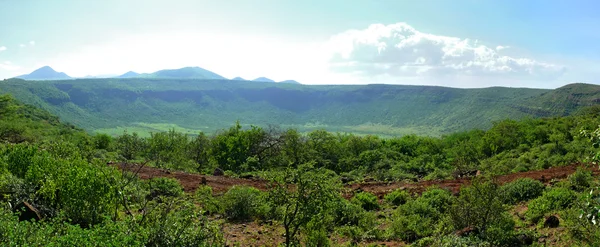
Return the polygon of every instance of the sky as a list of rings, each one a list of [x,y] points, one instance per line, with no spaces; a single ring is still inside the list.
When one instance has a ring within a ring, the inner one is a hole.
[[[278,81],[293,79],[305,84],[372,84],[377,83],[445,86],[466,88],[494,86],[556,88],[572,82],[600,83],[600,1],[593,0],[373,0],[148,0],[0,0],[0,78],[8,78],[27,73],[46,65],[74,77],[93,75],[117,75],[130,71],[148,73],[163,69],[173,69],[190,66],[198,66],[229,78],[238,76],[251,79],[264,76]]]

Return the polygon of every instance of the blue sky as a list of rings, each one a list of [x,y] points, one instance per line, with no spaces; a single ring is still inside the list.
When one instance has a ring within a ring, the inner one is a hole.
[[[554,88],[573,82],[598,83],[600,60],[600,1],[505,0],[501,1],[466,0],[344,0],[317,1],[313,0],[230,0],[226,1],[180,0],[163,1],[139,0],[70,1],[64,0],[0,0],[0,78],[7,78],[30,72],[39,67],[47,65],[73,76],[121,74],[131,70],[138,72],[152,72],[160,69],[199,66],[230,78],[240,76],[249,79],[264,76],[277,80],[294,79],[306,84],[354,84],[377,83],[437,85],[459,87],[505,86]]]

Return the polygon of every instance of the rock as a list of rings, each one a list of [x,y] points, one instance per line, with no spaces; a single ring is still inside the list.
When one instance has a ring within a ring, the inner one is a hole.
[[[557,216],[553,215],[551,215],[546,218],[544,222],[544,227],[547,228],[555,228],[559,226],[560,222],[559,218]]]
[[[523,245],[529,246],[529,245],[533,244],[534,239],[533,238],[533,237],[527,234],[520,234],[516,236],[517,240]]]
[[[348,177],[341,177],[341,180],[343,184],[346,184],[352,181],[353,181],[353,179]]]
[[[207,185],[207,179],[204,177],[202,177],[200,183],[200,184],[205,185]]]
[[[213,176],[224,176],[224,171],[220,168],[217,167],[217,169],[216,167],[213,173]]]

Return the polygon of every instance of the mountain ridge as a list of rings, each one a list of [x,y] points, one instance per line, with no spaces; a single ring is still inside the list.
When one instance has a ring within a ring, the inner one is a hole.
[[[517,119],[528,117],[548,117],[569,115],[586,106],[600,104],[600,85],[574,85],[553,90],[497,87],[477,89],[465,89],[442,87],[374,84],[370,85],[310,85],[275,83],[258,83],[250,81],[187,79],[183,80],[148,78],[81,79],[54,81],[43,83],[18,79],[7,80],[0,84],[0,91],[10,93],[20,100],[43,108],[67,121],[88,130],[117,134],[125,129],[131,129],[148,132],[166,130],[168,125],[186,129],[193,133],[200,131],[213,132],[230,125],[238,120],[246,125],[293,127],[305,131],[317,129],[346,132],[392,136],[410,134],[441,135],[452,132],[476,128],[483,129],[489,128],[493,122],[508,118]],[[562,104],[552,104],[555,98],[565,99]]]

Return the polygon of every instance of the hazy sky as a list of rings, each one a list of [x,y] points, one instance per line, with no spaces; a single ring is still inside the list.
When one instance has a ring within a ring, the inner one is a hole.
[[[73,76],[121,74],[131,70],[142,73],[188,66],[199,66],[229,78],[239,76],[249,79],[264,76],[276,80],[294,79],[306,84],[337,84],[382,83],[436,85],[462,87],[517,86],[553,88],[572,82],[599,83],[600,69],[600,0],[566,0],[356,0],[155,0],[0,0],[0,79],[27,73],[45,64]]]

